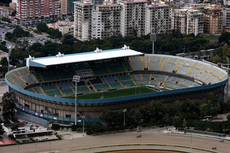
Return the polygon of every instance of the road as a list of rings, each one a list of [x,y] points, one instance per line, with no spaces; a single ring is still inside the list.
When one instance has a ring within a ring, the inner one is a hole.
[[[40,143],[32,144],[28,144],[17,146],[12,146],[2,147],[2,152],[7,153],[17,152],[19,147],[19,152],[23,153],[40,152],[47,152],[52,151],[50,152],[69,153],[85,153],[101,151],[108,150],[118,150],[128,148],[150,149],[151,148],[157,149],[162,148],[181,150],[194,153],[204,153],[203,151],[195,150],[190,149],[189,147],[203,148],[204,149],[212,150],[212,147],[217,147],[217,152],[224,153],[229,153],[230,147],[230,142],[224,141],[226,142],[220,142],[219,139],[207,138],[200,137],[181,134],[166,134],[162,133],[163,128],[159,128],[155,129],[146,129],[139,133],[135,131],[127,132],[124,133],[108,134],[97,136],[87,136],[79,138],[73,139],[56,141]],[[133,144],[136,143],[140,144],[142,143],[146,144],[148,143],[155,144],[171,144],[177,145],[188,146],[188,148],[163,147],[161,146],[130,146],[132,147],[127,146],[119,147],[103,148],[99,148],[87,150],[83,150],[73,151],[74,149],[79,148],[89,147],[110,145],[123,144]],[[136,138],[140,133],[142,136],[141,138]]]

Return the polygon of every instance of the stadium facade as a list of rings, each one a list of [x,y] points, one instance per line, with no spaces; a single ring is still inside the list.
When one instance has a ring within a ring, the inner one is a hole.
[[[148,103],[152,100],[162,99],[166,102],[181,99],[193,98],[202,99],[207,92],[214,92],[220,95],[220,100],[224,95],[224,88],[228,78],[227,72],[216,66],[196,60],[168,55],[152,54],[144,54],[140,52],[132,50],[126,46],[120,49],[102,50],[97,50],[90,52],[66,55],[60,53],[55,56],[39,58],[35,58],[31,57],[27,58],[27,66],[12,70],[6,74],[5,78],[6,82],[10,87],[18,109],[49,120],[56,120],[59,122],[74,122],[75,118],[75,101],[74,97],[75,91],[75,86],[72,80],[74,75],[79,75],[81,78],[77,90],[78,98],[77,102],[78,114],[80,120],[82,115],[86,116],[85,122],[92,122],[100,120],[99,117],[105,109],[124,109],[135,110],[141,106]]]

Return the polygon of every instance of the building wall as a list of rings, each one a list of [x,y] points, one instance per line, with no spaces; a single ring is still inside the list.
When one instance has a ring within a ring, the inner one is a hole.
[[[83,115],[85,115],[87,119],[99,119],[104,110],[115,110],[124,109],[124,108],[136,111],[140,106],[147,104],[153,100],[164,100],[164,102],[173,102],[177,100],[194,99],[196,99],[205,100],[206,96],[202,96],[212,92],[221,96],[219,97],[223,97],[224,86],[225,85],[214,88],[212,88],[204,90],[199,90],[191,92],[180,93],[170,94],[168,95],[166,94],[162,96],[152,97],[141,99],[128,100],[124,101],[119,101],[111,103],[97,104],[98,103],[92,104],[82,104],[78,103],[77,109],[78,119]],[[39,113],[39,114],[43,114],[42,118],[46,118],[50,120],[56,119],[59,118],[59,122],[62,121],[68,121],[68,120],[74,122],[75,110],[74,104],[62,103],[52,101],[48,101],[44,99],[33,98],[33,97],[23,94],[20,93],[14,90],[13,91],[13,96],[15,97],[15,101],[17,105],[19,105],[21,110],[26,111],[25,109],[32,111],[35,115]]]
[[[230,4],[230,0],[223,0],[223,4],[227,6],[229,6]]]
[[[200,11],[191,9],[175,9],[173,15],[173,29],[179,31],[184,34],[192,34],[196,35],[204,33],[203,32],[204,23],[203,19],[203,15]]]
[[[120,34],[123,36],[138,36],[138,37],[152,33],[171,33],[172,29],[172,8],[165,4],[161,4],[157,3],[153,5],[147,5],[148,1],[146,0],[134,0],[130,1],[122,1],[118,4],[116,4],[111,1],[105,1],[104,4],[100,5],[93,6],[93,3],[90,2],[90,7],[91,9],[87,11],[81,9],[89,4],[88,2],[75,2],[75,24],[74,35],[77,39],[81,40],[87,40],[95,38],[99,38],[101,39],[113,36],[116,36]],[[92,14],[87,18],[91,18],[91,23],[87,20],[87,21],[82,18],[85,14]],[[83,31],[89,31],[89,36],[84,32],[85,37],[83,38]]]
[[[219,34],[223,32],[223,7],[222,9],[221,4],[217,3],[218,4],[209,4],[209,5],[204,7],[203,11],[204,17],[204,32],[206,33],[215,34]]]
[[[227,8],[223,10],[223,31],[227,31],[230,32],[230,9],[228,8]]]
[[[22,19],[28,19],[44,17],[57,16],[60,14],[59,1],[60,0],[18,0],[16,6],[17,4],[16,8],[17,14],[17,18]]]
[[[123,36],[128,36],[135,35],[139,37],[143,35],[145,35],[145,27],[146,9],[147,1],[143,0],[141,1],[137,1],[133,0],[135,1],[121,1],[122,8],[123,10],[121,16],[122,25],[121,32]]]
[[[92,28],[91,39],[100,39],[102,38],[101,33],[102,28],[102,24],[97,24],[101,22],[101,12],[97,10],[93,10],[92,13],[92,22],[91,20],[92,24]]]
[[[67,4],[68,0],[60,0],[61,8],[61,14],[67,14],[67,8],[68,4],[67,6],[68,2]]]
[[[74,2],[80,1],[82,0],[66,0],[67,2],[67,13],[74,13]]]
[[[85,40],[89,40],[91,35],[91,17],[93,7],[92,3],[75,2],[74,5],[75,9],[74,16],[74,37],[75,37],[80,40],[85,41]]]
[[[159,34],[164,33],[171,33],[172,31],[172,9],[171,7],[167,5],[155,4],[150,4],[152,5],[148,5],[147,9],[149,10],[149,14],[145,15],[148,16],[150,16],[150,24],[149,28],[151,28],[146,30],[148,31],[144,34],[153,33]]]
[[[0,18],[4,18],[3,17],[7,18],[11,15],[12,11],[10,10],[13,10],[9,7],[0,6]]]
[[[187,29],[186,34],[194,34],[195,36],[199,34],[203,34],[204,23],[203,14],[201,12],[193,10],[189,11],[188,10],[187,19]]]
[[[107,38],[112,36],[116,36],[120,34],[120,28],[121,10],[121,6],[115,4],[111,6],[105,6],[105,7],[102,5],[97,6],[98,11],[101,12],[101,20],[102,21],[98,20],[98,24],[102,25],[101,26],[101,38]],[[98,19],[100,19],[99,17]]]

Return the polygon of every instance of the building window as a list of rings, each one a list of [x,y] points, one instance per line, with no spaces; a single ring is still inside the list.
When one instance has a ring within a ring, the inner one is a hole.
[[[67,114],[66,113],[66,118],[71,118],[71,115]]]

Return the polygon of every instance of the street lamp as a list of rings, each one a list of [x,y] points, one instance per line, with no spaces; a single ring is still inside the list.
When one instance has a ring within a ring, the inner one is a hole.
[[[83,122],[83,137],[84,135],[84,123],[85,115],[82,116]]]
[[[81,81],[80,80],[80,76],[78,75],[74,75],[73,78],[73,82],[75,82],[75,125],[77,125],[77,82]]]
[[[127,112],[127,111],[126,107],[124,110],[123,108],[124,118],[124,127],[125,125],[125,112]]]

